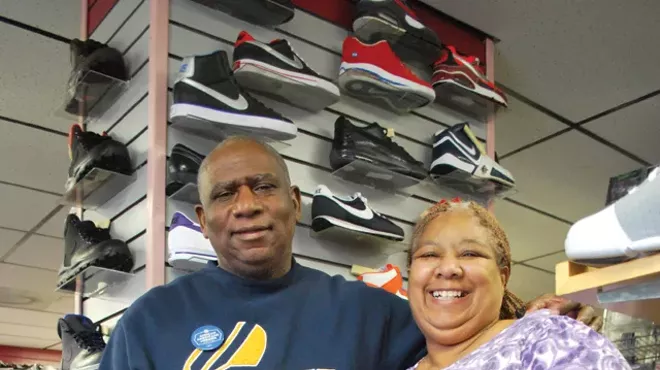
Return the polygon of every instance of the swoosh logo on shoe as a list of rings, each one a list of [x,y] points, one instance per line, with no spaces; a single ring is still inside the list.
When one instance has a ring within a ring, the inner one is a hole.
[[[294,54],[294,60],[282,54],[268,45],[254,42],[250,41],[250,43],[263,49],[280,60],[297,69],[301,70],[305,67],[302,62],[298,56]]]
[[[410,15],[406,14],[405,19],[408,24],[412,27],[419,29],[424,29],[425,27],[423,24],[412,17]]]
[[[324,196],[329,199],[330,199],[342,208],[351,214],[357,217],[368,220],[374,218],[374,212],[370,208],[365,206],[365,210],[359,210],[349,205],[344,203],[340,200],[335,198],[336,197],[332,197]]]
[[[477,151],[475,147],[470,147],[466,145],[461,141],[451,132],[449,132],[449,136],[445,136],[435,143],[434,142],[434,147],[438,146],[446,141],[450,141],[456,145],[463,150],[474,159],[478,161]]]
[[[184,78],[178,82],[185,83],[209,95],[227,105],[237,110],[246,110],[249,106],[248,102],[243,95],[239,93],[238,99],[233,99],[194,80],[188,78]]]

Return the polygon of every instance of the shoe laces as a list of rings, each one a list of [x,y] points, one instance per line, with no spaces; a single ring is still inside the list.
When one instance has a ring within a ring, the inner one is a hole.
[[[84,331],[73,333],[72,337],[80,347],[92,351],[100,351],[104,349],[106,345],[100,332],[96,330],[92,331]]]
[[[376,211],[371,208],[368,203],[368,199],[367,198],[363,196],[361,192],[358,192],[354,193],[354,198],[358,198],[362,201],[366,208],[370,208],[374,214],[376,214],[382,217],[382,215]]]

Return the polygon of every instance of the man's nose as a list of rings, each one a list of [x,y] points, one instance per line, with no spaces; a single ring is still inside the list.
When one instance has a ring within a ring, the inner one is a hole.
[[[263,207],[261,203],[252,190],[249,186],[243,185],[238,189],[232,213],[234,217],[241,218],[249,217],[253,217],[259,214],[263,211]]]

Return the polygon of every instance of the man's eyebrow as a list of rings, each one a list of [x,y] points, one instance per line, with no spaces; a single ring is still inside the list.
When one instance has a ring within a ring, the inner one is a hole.
[[[277,175],[270,173],[261,173],[254,175],[245,177],[240,179],[236,179],[228,181],[220,182],[215,183],[211,189],[209,195],[212,196],[218,192],[228,189],[232,189],[236,188],[241,184],[251,184],[266,180],[269,181],[278,181]]]

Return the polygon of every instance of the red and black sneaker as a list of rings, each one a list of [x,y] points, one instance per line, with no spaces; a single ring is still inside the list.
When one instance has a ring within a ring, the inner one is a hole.
[[[339,88],[330,80],[320,75],[315,71],[297,54],[287,40],[279,39],[266,43],[255,40],[247,31],[241,31],[234,45],[233,60],[233,74],[241,86],[251,90],[266,94],[274,98],[311,111],[318,111],[337,102],[340,97]]]
[[[353,31],[360,40],[371,43],[383,40],[388,40],[399,57],[408,61],[417,61],[425,65],[433,63],[440,55],[442,45],[436,33],[420,22],[418,17],[405,0],[360,0],[357,4],[357,14],[353,24]]]
[[[387,41],[380,41],[373,44],[366,44],[353,37],[349,37],[344,40],[341,65],[338,80],[340,87],[352,95],[379,104],[383,104],[387,107],[399,113],[406,112],[426,105],[435,100],[435,93],[431,85],[418,77],[403,64],[394,53]]]
[[[441,57],[434,63],[432,84],[434,88],[439,89],[449,85],[453,85],[472,92],[476,94],[506,107],[509,104],[507,98],[503,91],[496,87],[494,83],[488,80],[479,64],[479,59],[473,56],[464,56],[459,54],[453,46],[447,46],[442,52]]]

